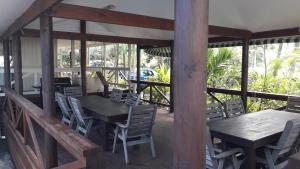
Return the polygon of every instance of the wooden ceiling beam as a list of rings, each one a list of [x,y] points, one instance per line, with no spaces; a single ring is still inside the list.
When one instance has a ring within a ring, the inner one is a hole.
[[[28,24],[37,18],[43,13],[59,3],[64,0],[35,0],[31,5],[22,15],[11,24],[5,32],[1,35],[0,40],[4,40],[6,39],[14,33],[21,29]]]
[[[165,30],[172,31],[174,30],[174,20],[147,16],[140,15],[121,12],[95,8],[75,5],[65,4],[61,3],[52,9],[50,13],[51,16],[60,18],[91,21],[94,22],[112,24],[128,26],[146,28]],[[252,34],[250,31],[231,28],[222,27],[218,26],[213,26],[209,25],[209,34],[213,35],[217,35],[229,37],[245,38],[249,38]]]
[[[288,28],[290,29],[285,29],[269,31],[259,32],[255,33],[252,35],[252,39],[256,39],[269,38],[280,37],[289,36],[300,35],[300,29],[298,28]]]
[[[171,42],[170,40],[161,40],[151,39],[131,38],[127,37],[111,36],[92,34],[85,34],[69,32],[53,31],[53,38],[58,39],[78,40],[96,41],[99,42],[117,43],[136,44],[143,45],[166,46],[170,46]],[[38,37],[40,36],[40,32],[39,30],[29,29],[24,29],[24,32],[23,37]]]
[[[65,4],[62,3],[54,8],[53,8],[51,13],[50,14],[51,16],[61,18],[70,19],[83,20],[102,23],[114,24],[137,27],[168,30],[173,30],[174,28],[174,23],[172,20],[153,17],[133,14],[102,9],[88,7],[75,5]]]

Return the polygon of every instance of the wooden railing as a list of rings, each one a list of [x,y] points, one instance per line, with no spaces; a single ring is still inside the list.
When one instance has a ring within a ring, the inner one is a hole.
[[[65,164],[60,164],[54,169],[81,169],[85,168],[92,169],[104,169],[105,167],[103,157],[101,153],[102,151],[99,147],[75,132],[70,128],[62,123],[56,118],[47,116],[42,112],[44,111],[25,98],[17,94],[10,89],[4,89],[6,96],[4,104],[2,116],[4,123],[6,135],[11,153],[17,169],[44,169],[43,147],[45,146],[42,137],[38,137],[40,133],[46,132],[52,136],[62,147],[72,155],[75,161]]]
[[[269,99],[274,100],[287,101],[289,95],[279,94],[273,94],[269,93],[259,92],[248,91],[247,93],[247,97],[252,97],[256,98]],[[240,95],[242,94],[241,91],[237,90],[221,89],[212,88],[208,88],[207,91],[211,93],[218,93],[232,95]]]
[[[166,87],[170,88],[171,86],[170,84],[164,83],[154,82],[144,81],[140,81],[141,87],[140,92],[142,92],[149,88],[149,99],[142,98],[143,101],[160,105],[170,107],[172,106],[172,101],[171,103],[170,98],[167,97],[159,87]],[[162,97],[165,102],[166,103],[160,102],[158,102],[154,100],[154,93],[156,93],[161,97]],[[132,83],[137,83],[137,81],[135,80],[131,80]]]

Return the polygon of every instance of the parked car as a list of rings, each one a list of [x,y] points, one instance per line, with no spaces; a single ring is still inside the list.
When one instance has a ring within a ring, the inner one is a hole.
[[[140,77],[141,75],[140,80],[142,80],[143,81],[149,79],[150,77],[153,78],[157,77],[157,72],[154,70],[150,68],[141,68],[140,73]],[[138,79],[136,77],[136,73],[137,71],[135,70],[133,71],[131,71],[130,78],[130,80],[134,80]]]

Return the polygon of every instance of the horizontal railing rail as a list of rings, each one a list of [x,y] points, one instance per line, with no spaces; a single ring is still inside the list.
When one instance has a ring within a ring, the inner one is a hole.
[[[150,93],[149,99],[146,99],[142,98],[143,101],[156,104],[163,106],[171,107],[172,102],[171,104],[170,98],[167,97],[159,87],[171,87],[171,85],[167,83],[154,82],[148,81],[140,81],[140,83],[142,86],[140,92],[142,92],[149,88],[149,95]],[[154,92],[156,92],[159,96],[163,98],[162,100],[166,102],[165,103],[161,102],[154,101]],[[135,80],[131,80],[132,83],[137,83],[137,81]]]
[[[11,153],[17,168],[20,169],[26,169],[30,168],[37,169],[44,169],[44,161],[42,147],[43,141],[37,137],[38,132],[34,124],[38,124],[43,131],[51,135],[57,142],[59,144],[75,158],[75,161],[65,164],[61,164],[54,169],[77,169],[81,168],[98,169],[104,169],[104,162],[100,147],[91,142],[67,126],[63,124],[56,118],[47,116],[41,109],[22,96],[17,94],[12,89],[4,89],[6,97],[3,107],[3,112],[2,116]]]
[[[278,100],[283,101],[287,101],[288,97],[293,96],[295,95],[276,94],[261,92],[248,91],[247,93],[247,97],[251,97],[265,99]],[[207,91],[211,93],[218,93],[232,95],[241,95],[242,93],[241,91],[237,90],[222,89],[212,88],[207,88]]]

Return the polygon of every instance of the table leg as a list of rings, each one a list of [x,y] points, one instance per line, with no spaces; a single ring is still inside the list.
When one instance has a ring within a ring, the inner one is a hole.
[[[249,147],[245,149],[246,157],[246,158],[244,162],[243,167],[240,168],[247,169],[256,169],[256,149],[252,147]]]

